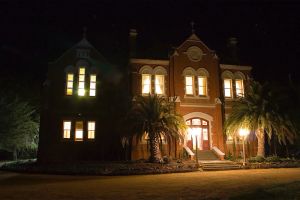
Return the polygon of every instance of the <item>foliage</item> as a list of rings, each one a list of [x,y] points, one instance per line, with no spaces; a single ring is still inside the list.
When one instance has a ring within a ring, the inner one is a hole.
[[[129,137],[135,136],[140,141],[146,132],[149,138],[150,152],[150,162],[161,162],[161,154],[159,146],[159,142],[160,144],[163,136],[166,139],[168,144],[171,144],[172,139],[176,138],[182,139],[183,133],[186,127],[183,118],[175,112],[175,102],[171,102],[167,99],[156,95],[150,95],[146,96],[138,96],[134,99],[136,100],[127,118],[129,123],[130,128]]]
[[[228,135],[232,135],[238,133],[239,128],[246,128],[255,133],[259,141],[258,151],[258,155],[264,156],[264,134],[266,133],[270,139],[273,134],[277,136],[278,140],[281,144],[286,144],[287,140],[292,143],[295,137],[297,131],[295,126],[288,115],[286,114],[280,109],[278,95],[272,90],[268,84],[261,85],[260,83],[254,81],[250,81],[245,97],[240,98],[233,104],[232,111],[229,116],[225,123],[225,133]]]
[[[268,156],[270,157],[266,157],[265,160],[267,162],[279,162],[282,160],[277,156]]]
[[[247,160],[251,163],[252,162],[259,162],[260,163],[265,161],[265,158],[261,156],[258,156],[254,157],[249,158],[249,160]]]
[[[22,101],[17,98],[1,97],[0,100],[0,149],[2,149],[16,153],[18,151],[25,148],[37,148],[38,133],[39,125],[38,121],[39,121],[38,117],[34,108],[24,101]]]

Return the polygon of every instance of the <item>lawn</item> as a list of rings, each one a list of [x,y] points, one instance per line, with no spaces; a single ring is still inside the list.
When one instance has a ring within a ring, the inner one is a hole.
[[[41,199],[45,200],[50,199],[179,199],[279,199],[300,199],[300,168],[264,169],[223,171],[211,172],[196,172],[155,175],[121,176],[74,176],[27,174],[22,174],[6,172],[0,172],[0,195],[1,199]]]

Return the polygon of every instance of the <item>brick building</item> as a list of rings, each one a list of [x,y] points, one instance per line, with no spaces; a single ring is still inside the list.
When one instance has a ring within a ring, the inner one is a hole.
[[[244,87],[251,71],[251,66],[221,64],[216,53],[208,47],[193,33],[173,51],[169,58],[164,60],[143,58],[136,57],[135,48],[137,34],[135,30],[131,30],[130,35],[131,50],[129,61],[129,90],[132,99],[135,95],[143,95],[156,94],[176,99],[176,109],[184,118],[189,128],[183,141],[176,141],[172,144],[166,144],[165,140],[162,145],[162,154],[174,157],[181,157],[185,154],[191,155],[196,148],[200,151],[212,151],[221,158],[227,153],[233,151],[231,138],[226,138],[223,133],[223,125],[225,117],[230,111],[232,102],[244,94]],[[54,62],[49,63],[48,78],[44,85],[43,104],[41,117],[40,140],[38,158],[41,162],[54,161],[79,160],[105,160],[117,158],[118,156],[111,157],[113,143],[107,141],[117,139],[105,126],[101,114],[101,83],[109,68],[113,67],[84,37],[81,41]],[[131,159],[147,159],[149,155],[146,135],[142,140],[131,142]]]

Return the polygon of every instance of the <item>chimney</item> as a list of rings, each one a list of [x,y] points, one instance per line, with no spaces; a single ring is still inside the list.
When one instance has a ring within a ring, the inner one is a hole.
[[[135,54],[137,53],[136,50],[136,41],[138,33],[137,33],[136,29],[130,29],[129,36],[129,54],[130,58],[134,58],[138,55]]]
[[[231,64],[239,64],[238,51],[238,45],[237,47],[238,41],[236,37],[230,37],[227,42],[227,50],[228,60],[230,63]]]

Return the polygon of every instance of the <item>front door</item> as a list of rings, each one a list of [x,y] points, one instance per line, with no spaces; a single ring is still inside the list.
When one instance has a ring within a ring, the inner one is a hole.
[[[189,119],[186,121],[186,125],[190,128],[188,128],[187,139],[187,145],[190,149],[195,150],[197,147],[199,151],[200,150],[209,150],[209,126],[208,121],[205,120],[200,118],[191,118],[193,119]]]

